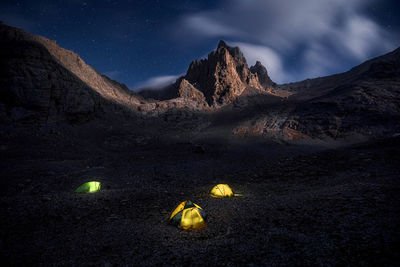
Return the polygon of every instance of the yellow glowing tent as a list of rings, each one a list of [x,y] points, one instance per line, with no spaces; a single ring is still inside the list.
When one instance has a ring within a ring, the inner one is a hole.
[[[96,181],[91,181],[83,184],[76,189],[75,192],[80,193],[93,193],[99,191],[101,187],[101,183]]]
[[[180,203],[177,207],[172,213],[169,219],[170,223],[182,229],[187,230],[195,230],[203,228],[206,226],[206,215],[204,211],[201,207],[194,203],[190,201],[185,201]]]
[[[234,195],[229,185],[225,184],[219,184],[215,186],[214,186],[211,191],[211,196],[216,197],[230,197],[234,196]]]

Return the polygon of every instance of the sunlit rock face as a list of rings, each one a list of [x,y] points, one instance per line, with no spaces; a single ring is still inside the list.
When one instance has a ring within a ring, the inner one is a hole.
[[[190,65],[185,78],[190,83],[204,94],[207,102],[210,106],[222,106],[231,103],[248,88],[256,89],[258,91],[263,91],[264,89],[260,83],[257,74],[251,73],[244,57],[240,49],[236,47],[234,48],[227,46],[225,42],[220,41],[216,50],[209,54],[207,59],[193,61]]]
[[[186,79],[182,78],[179,82],[178,93],[179,97],[190,98],[195,99],[199,102],[205,104],[205,100],[206,100],[203,93],[195,88],[192,84],[187,81]]]
[[[218,108],[234,102],[238,97],[246,95],[264,93],[273,93],[272,90],[276,85],[269,77],[266,68],[259,62],[254,66],[249,69],[245,58],[238,47],[230,47],[224,41],[220,41],[216,50],[210,53],[206,59],[192,61],[187,71],[186,75],[177,80],[174,84],[160,90],[145,90],[139,93],[144,97],[165,100],[175,98],[190,98],[195,100],[202,104],[206,102],[207,106],[201,105],[205,108]]]

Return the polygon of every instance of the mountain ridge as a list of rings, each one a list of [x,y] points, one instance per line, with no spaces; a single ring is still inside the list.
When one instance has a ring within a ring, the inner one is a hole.
[[[355,134],[371,136],[400,132],[400,48],[382,56],[367,61],[344,73],[281,85],[275,84],[268,75],[267,69],[259,62],[249,68],[240,48],[228,46],[224,41],[220,41],[217,48],[204,59],[192,61],[185,75],[177,79],[175,83],[161,90],[155,91],[143,91],[139,94],[132,92],[124,85],[112,80],[84,62],[76,53],[60,47],[54,41],[27,33],[20,29],[0,24],[0,122],[38,121],[42,123],[63,122],[71,123],[88,121],[94,118],[100,118],[99,123],[106,123],[101,117],[125,114],[131,117],[140,116],[144,119],[152,117],[151,121],[161,120],[178,129],[182,124],[202,134],[219,129],[220,134],[248,136],[260,136],[288,140],[307,138],[343,138]]]
[[[369,59],[358,65],[353,67],[347,71],[326,76],[319,77],[315,78],[311,78],[296,82],[287,83],[279,85],[277,87],[284,90],[293,91],[296,93],[303,93],[311,88],[317,88],[322,94],[333,87],[338,85],[338,83],[342,84],[347,83],[354,82],[369,71],[370,66],[377,62],[400,61],[400,46],[392,51],[380,56]],[[399,78],[399,72],[397,68],[397,76],[394,78]],[[331,83],[335,83],[334,85]]]

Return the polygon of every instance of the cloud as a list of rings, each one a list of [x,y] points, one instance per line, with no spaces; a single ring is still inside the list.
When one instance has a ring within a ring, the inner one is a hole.
[[[153,77],[145,81],[141,82],[134,86],[132,87],[136,89],[136,90],[145,88],[148,89],[158,89],[166,86],[175,82],[177,78],[178,78],[182,75],[165,75],[163,76],[159,76]]]
[[[301,59],[301,67],[296,73],[292,73],[292,77],[320,77],[331,73],[340,66],[341,62],[336,55],[330,52],[331,50],[330,48],[325,46],[318,43],[312,43],[303,53]]]
[[[394,33],[389,32],[364,13],[364,9],[369,5],[376,3],[379,0],[304,0],[300,1],[290,0],[271,1],[263,0],[222,0],[220,8],[192,13],[183,15],[179,22],[180,26],[180,35],[189,40],[205,38],[225,38],[241,44],[246,56],[250,57],[256,56],[259,52],[261,61],[270,68],[271,78],[275,80],[289,81],[311,77],[332,74],[331,71],[345,71],[344,66],[360,63],[369,58],[387,52],[395,47],[400,38]],[[291,70],[290,61],[292,57],[297,57],[298,71]],[[276,72],[282,70],[282,75]],[[271,56],[269,60],[265,55]]]
[[[224,35],[229,36],[239,35],[244,34],[239,31],[233,28],[228,25],[224,25],[214,18],[214,11],[209,16],[201,15],[194,15],[185,17],[185,27],[194,29],[198,34],[209,37],[220,36]],[[220,18],[221,14],[215,16]],[[215,13],[220,13],[219,11]]]
[[[368,56],[371,50],[381,47],[383,51],[384,50],[390,49],[392,46],[391,36],[377,24],[373,21],[365,17],[355,15],[349,19],[348,19],[344,28],[342,31],[337,31],[335,35],[341,40],[343,40],[342,44],[346,50],[350,52],[350,54],[359,59],[363,59]]]
[[[238,46],[243,53],[246,58],[248,65],[250,66],[255,64],[257,60],[261,62],[267,69],[270,76],[274,77],[274,81],[281,82],[285,80],[283,68],[282,61],[281,57],[272,49],[268,47],[241,42],[228,42],[228,44],[234,46]]]

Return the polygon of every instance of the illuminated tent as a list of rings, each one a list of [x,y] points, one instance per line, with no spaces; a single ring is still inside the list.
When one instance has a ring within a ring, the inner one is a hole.
[[[180,203],[177,207],[172,213],[169,220],[171,224],[185,230],[195,230],[203,228],[206,226],[206,215],[202,208],[196,204],[190,201],[185,201]]]
[[[75,191],[77,193],[93,193],[99,191],[101,187],[101,183],[97,181],[89,181],[91,182],[87,182],[78,187]]]
[[[216,197],[230,197],[234,196],[234,195],[229,185],[225,184],[219,184],[215,186],[214,186],[211,191],[211,196]]]

